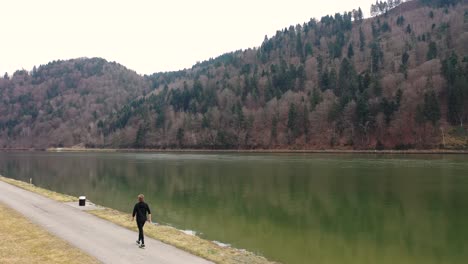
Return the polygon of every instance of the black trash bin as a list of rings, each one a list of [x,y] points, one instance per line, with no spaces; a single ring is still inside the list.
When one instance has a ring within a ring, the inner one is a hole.
[[[84,196],[80,196],[79,199],[79,206],[85,206],[86,202],[86,197]]]

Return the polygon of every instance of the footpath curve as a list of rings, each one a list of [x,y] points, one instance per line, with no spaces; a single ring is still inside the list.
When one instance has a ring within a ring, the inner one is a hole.
[[[6,205],[17,211],[36,224],[58,237],[65,240],[72,245],[80,249],[104,263],[140,263],[177,264],[181,263],[200,264],[213,263],[174,247],[161,242],[157,240],[145,237],[146,250],[138,248],[135,242],[138,236],[136,232],[124,228],[72,207],[63,203],[58,202],[1,181],[0,182],[0,201]]]

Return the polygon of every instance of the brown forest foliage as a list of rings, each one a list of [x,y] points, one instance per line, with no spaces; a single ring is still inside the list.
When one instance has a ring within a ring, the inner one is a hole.
[[[272,38],[266,38],[259,48],[233,52],[197,64],[187,70],[141,76],[118,64],[95,58],[53,62],[28,71],[17,71],[10,77],[0,78],[0,148],[39,148],[81,145],[92,147],[139,148],[206,148],[265,149],[291,148],[298,149],[338,149],[462,148],[468,146],[465,123],[468,119],[468,8],[466,0],[447,5],[427,5],[427,1],[414,0],[386,10],[369,19],[360,18],[357,11],[329,16],[280,30]]]

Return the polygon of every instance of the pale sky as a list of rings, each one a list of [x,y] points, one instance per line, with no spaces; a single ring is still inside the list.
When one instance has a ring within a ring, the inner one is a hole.
[[[349,11],[360,6],[367,17],[372,0],[357,0],[353,1],[335,0],[318,1],[314,0],[238,0],[234,1],[216,0],[78,0],[2,0],[0,18],[1,35],[0,44],[0,74],[7,72],[11,75],[15,70],[22,69],[31,70],[34,65],[38,66],[59,59],[63,60],[80,57],[101,57],[109,61],[115,61],[141,74],[149,74],[162,71],[170,71],[189,68],[195,63],[232,51],[261,45],[265,35],[272,36],[277,30],[308,21],[313,17],[318,19],[322,16],[338,12]]]

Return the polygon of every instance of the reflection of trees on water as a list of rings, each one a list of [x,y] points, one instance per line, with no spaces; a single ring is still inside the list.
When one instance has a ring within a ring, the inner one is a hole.
[[[177,158],[147,161],[124,156],[120,154],[57,154],[53,155],[37,155],[1,156],[0,163],[3,174],[25,180],[34,174],[34,181],[40,186],[75,195],[85,194],[95,202],[121,210],[129,212],[136,194],[143,192],[152,204],[156,219],[161,222],[171,223],[180,228],[201,231],[205,237],[230,243],[287,263],[331,262],[345,263],[462,263],[468,256],[468,229],[466,225],[468,215],[465,204],[467,197],[466,181],[459,175],[465,175],[468,168],[444,166],[411,166],[407,167],[396,164],[373,165],[365,161],[355,166],[342,165],[340,158],[317,161],[301,159],[291,162],[281,162],[281,157],[264,161],[199,160]]]

